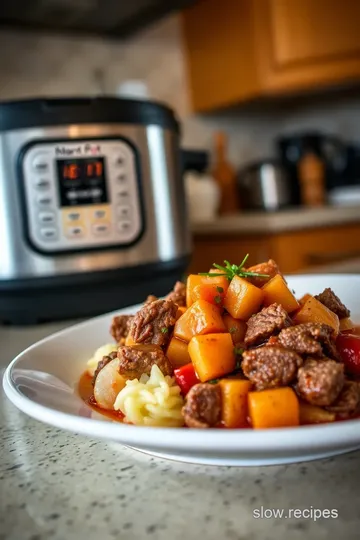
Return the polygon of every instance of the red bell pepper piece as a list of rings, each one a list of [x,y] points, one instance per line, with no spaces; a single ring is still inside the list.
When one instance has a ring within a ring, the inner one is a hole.
[[[174,370],[174,374],[176,381],[178,385],[181,389],[183,395],[186,395],[192,387],[196,384],[200,382],[193,365],[194,364],[190,363]]]
[[[337,338],[336,342],[336,346],[340,354],[342,360],[345,366],[345,370],[349,373],[355,375],[360,376],[360,336],[352,334],[341,333]]]

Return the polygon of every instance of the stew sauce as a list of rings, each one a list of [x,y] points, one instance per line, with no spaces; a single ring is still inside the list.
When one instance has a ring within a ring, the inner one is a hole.
[[[86,371],[81,377],[79,382],[78,389],[79,394],[82,400],[95,411],[107,417],[117,421],[122,421],[124,415],[119,411],[114,411],[106,410],[98,406],[96,402],[93,394],[92,377]]]

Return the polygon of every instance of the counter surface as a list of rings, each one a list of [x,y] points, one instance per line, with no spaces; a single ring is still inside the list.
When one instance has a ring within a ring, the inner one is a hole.
[[[275,213],[255,212],[247,212],[226,216],[218,217],[214,220],[195,223],[192,224],[192,231],[194,235],[217,234],[231,234],[236,235],[263,234],[270,234],[300,230],[312,228],[337,226],[353,223],[360,223],[360,206],[338,207],[329,207],[331,206],[311,209],[305,208],[298,208]]]

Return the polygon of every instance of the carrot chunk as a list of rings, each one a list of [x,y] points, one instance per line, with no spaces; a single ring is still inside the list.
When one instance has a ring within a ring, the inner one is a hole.
[[[212,334],[196,336],[191,339],[188,348],[189,353],[199,379],[203,382],[226,375],[235,369],[235,357],[232,339],[229,333],[218,334],[213,332]]]
[[[191,274],[187,277],[186,290],[186,306],[189,307],[193,304],[194,300],[192,299],[193,295],[193,291],[196,286],[202,283],[204,283],[204,277],[197,274]]]
[[[199,300],[204,300],[215,305],[216,306],[222,308],[225,295],[225,291],[223,287],[220,286],[213,283],[202,283],[196,286],[195,286],[193,290],[192,297],[194,301]]]
[[[224,304],[225,309],[230,313],[230,315],[236,319],[247,320],[254,313],[258,311],[262,303],[264,296],[263,290],[253,285],[245,279],[235,276],[231,281],[225,297]]]
[[[279,388],[253,392],[248,393],[248,398],[249,414],[252,425],[254,429],[299,426],[299,401],[294,391],[288,387]]]
[[[339,320],[340,326],[339,325],[340,332],[351,330],[353,330],[356,326],[350,318],[343,318]]]
[[[246,322],[234,318],[229,314],[227,313],[223,315],[223,321],[227,330],[231,335],[234,345],[238,344],[243,342],[247,328]]]
[[[202,300],[198,300],[188,308],[184,314],[176,321],[174,329],[174,336],[179,339],[184,341],[189,342],[193,336],[214,333],[226,332],[226,329],[221,317],[220,310],[214,305]]]
[[[234,428],[245,427],[247,424],[248,410],[248,394],[252,385],[249,380],[223,379],[219,382],[222,395],[222,420],[225,427],[230,428]]]
[[[300,402],[300,423],[301,425],[332,422],[335,421],[335,414],[328,411],[320,407],[308,403]]]
[[[187,279],[186,294],[186,304],[189,308],[196,300],[203,299],[212,303],[221,303],[213,298],[220,296],[221,300],[225,295],[229,286],[229,280],[224,276],[215,276],[219,272],[214,272],[214,277],[203,276],[195,274],[189,275]]]
[[[176,319],[177,320],[185,313],[187,308],[182,306],[177,308]]]
[[[183,366],[191,362],[190,356],[188,352],[188,344],[185,342],[180,340],[174,337],[170,341],[166,353],[166,355],[169,360],[174,368],[178,368]]]
[[[277,274],[264,285],[262,289],[264,293],[264,297],[263,304],[266,306],[276,303],[280,304],[289,314],[299,308],[300,306],[294,295],[287,285],[283,277],[279,274]]]
[[[293,319],[294,323],[297,324],[312,322],[315,323],[323,323],[331,326],[334,330],[336,336],[339,332],[339,327],[340,325],[338,316],[330,310],[315,298],[313,296],[309,296],[309,297],[302,306],[299,311],[297,311]]]

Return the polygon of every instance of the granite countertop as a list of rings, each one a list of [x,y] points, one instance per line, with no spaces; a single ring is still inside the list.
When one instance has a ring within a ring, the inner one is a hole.
[[[212,220],[193,223],[191,227],[193,234],[199,235],[230,234],[242,235],[257,234],[269,234],[293,231],[311,228],[327,227],[360,222],[360,206],[335,207],[327,206],[318,208],[295,208],[284,211],[271,213],[259,212],[246,212],[225,216],[218,217]]]
[[[230,540],[303,540],[339,539],[354,540],[359,537],[360,516],[358,506],[358,497],[360,481],[360,452],[320,461],[293,465],[258,468],[224,468],[189,465],[153,458],[121,446],[64,432],[31,419],[19,411],[0,394],[0,540],[138,540],[144,538],[181,540],[185,539]],[[2,371],[11,359],[26,346],[52,332],[67,325],[63,323],[24,329],[0,326],[0,363]],[[338,519],[320,519],[315,522],[311,519],[283,518],[260,519],[253,518],[253,511],[264,509],[290,509],[318,508],[338,511]]]

